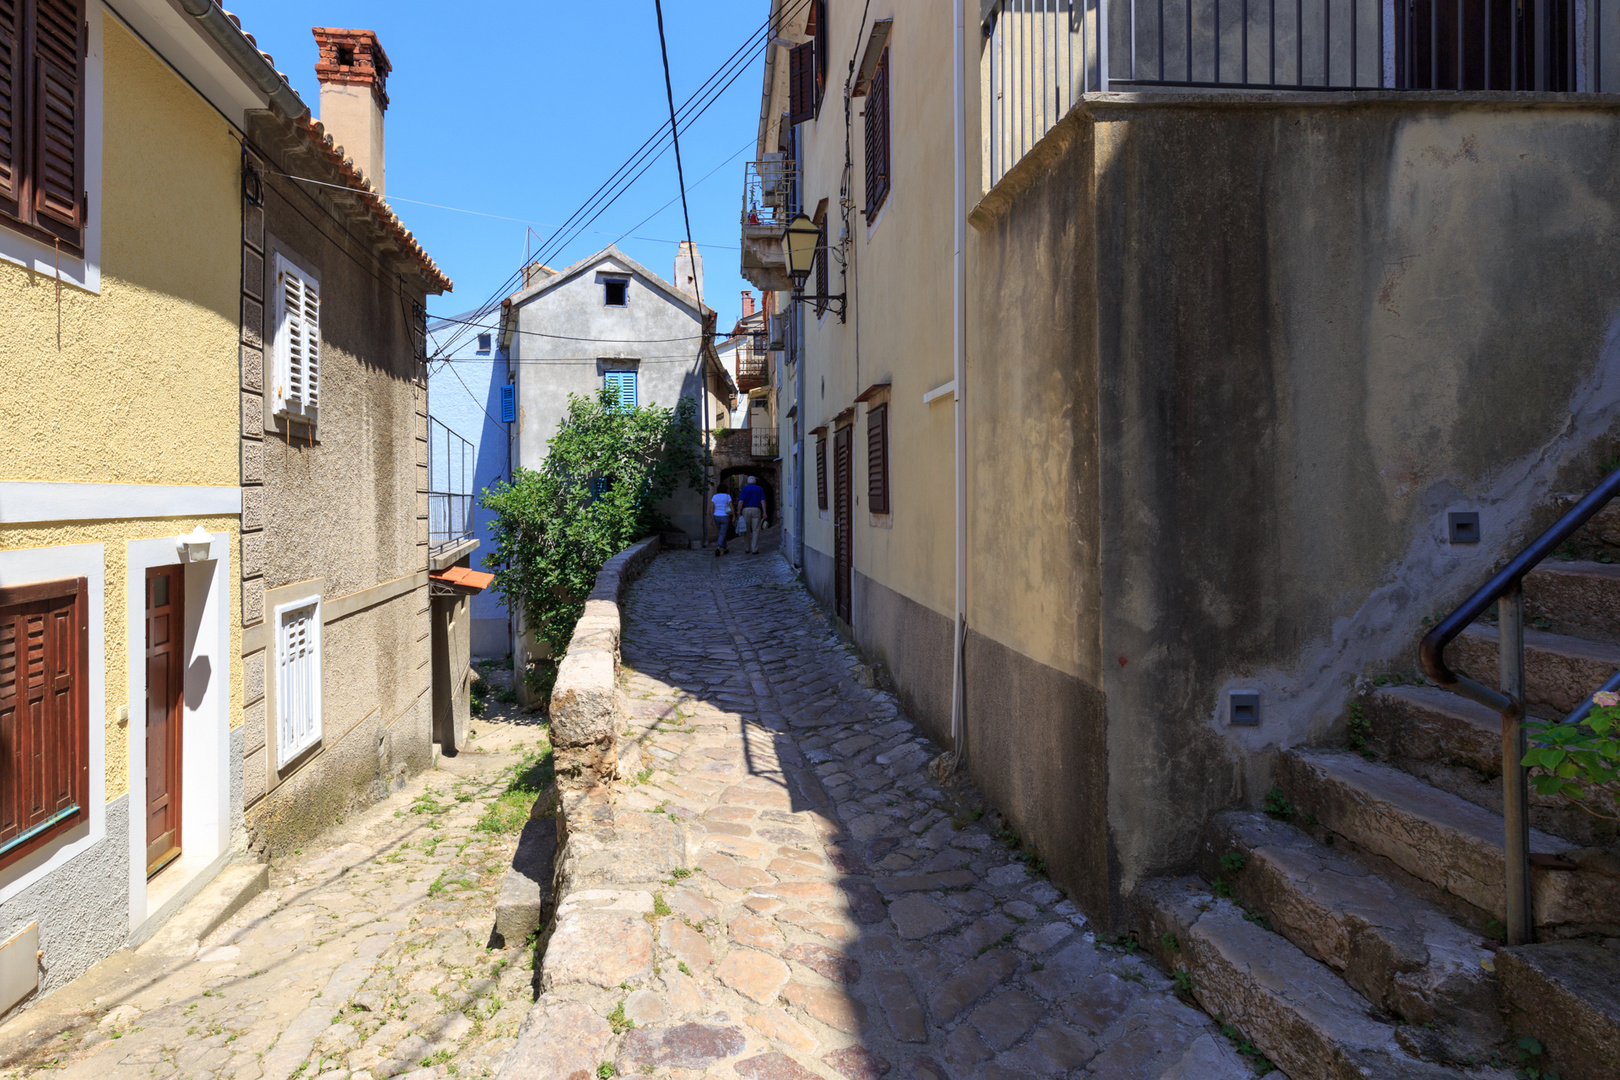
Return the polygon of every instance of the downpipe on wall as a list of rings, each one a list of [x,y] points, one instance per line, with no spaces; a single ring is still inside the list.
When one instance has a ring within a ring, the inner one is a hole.
[[[966,92],[965,81],[966,43],[964,7],[970,0],[955,0],[953,35],[953,130],[954,142],[953,241],[953,303],[954,543],[953,675],[951,729],[953,766],[960,766],[964,758],[965,700],[964,669],[966,597],[966,428],[965,417],[966,227]]]

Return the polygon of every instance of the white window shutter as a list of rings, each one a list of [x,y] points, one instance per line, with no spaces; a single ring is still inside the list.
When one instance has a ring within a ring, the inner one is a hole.
[[[320,369],[319,283],[278,254],[276,261],[276,385],[272,394],[275,413],[313,421],[318,411]]]
[[[321,739],[321,623],[319,598],[315,597],[276,608],[277,661],[277,766],[282,767]]]

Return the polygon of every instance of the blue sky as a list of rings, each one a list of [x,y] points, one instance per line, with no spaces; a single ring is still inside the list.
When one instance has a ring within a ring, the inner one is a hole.
[[[316,53],[311,26],[374,29],[395,66],[388,83],[386,197],[455,284],[455,293],[428,300],[433,315],[451,315],[480,305],[523,261],[528,223],[544,239],[629,157],[668,115],[653,0],[633,0],[619,5],[465,0],[452,4],[414,0],[233,0],[228,5],[318,115],[318,85],[313,74]],[[757,49],[745,72],[681,138],[694,236],[705,259],[704,300],[718,311],[721,328],[729,327],[740,312],[738,221],[743,173],[756,137],[763,57]],[[550,265],[562,267],[633,231],[618,243],[627,254],[668,279],[678,240],[684,237],[674,158],[669,152]],[[663,0],[677,107],[766,20],[769,0]],[[430,203],[497,216],[489,217],[420,205]]]

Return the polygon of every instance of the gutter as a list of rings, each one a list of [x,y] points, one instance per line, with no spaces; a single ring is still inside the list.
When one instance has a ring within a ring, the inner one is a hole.
[[[953,762],[959,765],[964,758],[965,702],[965,634],[967,567],[965,361],[966,339],[966,279],[967,177],[966,144],[967,127],[965,74],[966,42],[964,7],[967,0],[954,0],[955,12],[952,49],[953,65],[954,190],[953,221],[953,286],[954,534],[954,640],[951,730]]]
[[[233,60],[252,83],[256,85],[278,111],[295,122],[306,120],[310,115],[309,108],[274,67],[214,0],[179,0],[181,7],[198,22],[203,31]]]

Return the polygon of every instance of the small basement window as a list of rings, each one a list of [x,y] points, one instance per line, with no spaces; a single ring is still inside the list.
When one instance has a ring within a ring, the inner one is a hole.
[[[604,281],[604,298],[606,306],[627,306],[628,280],[609,280]]]

